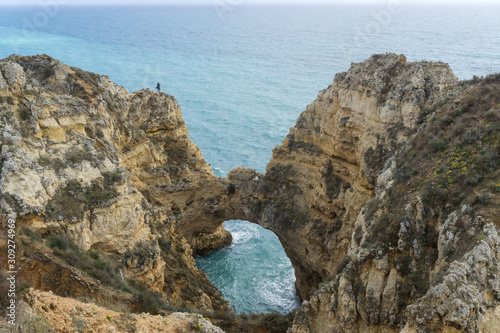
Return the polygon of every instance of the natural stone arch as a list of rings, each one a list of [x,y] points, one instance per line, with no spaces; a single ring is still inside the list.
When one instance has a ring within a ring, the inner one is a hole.
[[[301,198],[295,194],[300,191],[292,181],[288,181],[286,173],[293,172],[288,168],[275,168],[264,175],[258,173],[254,170],[245,168],[238,168],[230,172],[227,178],[217,179],[209,186],[212,190],[209,197],[198,197],[179,215],[177,229],[188,241],[192,245],[194,253],[205,254],[231,243],[230,234],[223,229],[223,222],[230,220],[242,220],[257,224],[264,228],[273,232],[278,238],[286,254],[295,270],[297,294],[301,300],[309,297],[310,293],[329,272],[325,269],[319,275],[313,268],[315,258],[324,258],[327,254],[318,241],[311,241],[306,233],[311,230],[311,226],[303,228],[313,221],[307,210],[295,205]],[[323,221],[314,221],[315,225],[319,226]],[[303,262],[307,258],[313,258],[311,262]]]
[[[257,174],[254,170],[239,168],[230,172],[227,178],[213,180],[210,192],[204,191],[205,195],[198,197],[201,209],[196,216],[197,222],[179,224],[179,230],[192,244],[193,232],[188,231],[198,224],[206,229],[195,232],[215,232],[224,220],[239,219],[254,222],[276,233],[296,271],[298,295],[303,299],[308,299],[319,283],[337,274],[350,247],[355,231],[355,223],[364,205],[378,194],[376,190],[381,173],[389,159],[415,131],[423,109],[441,96],[445,87],[456,84],[457,80],[446,64],[425,62],[407,63],[404,55],[387,54],[373,56],[365,62],[353,65],[349,71],[337,74],[332,85],[319,93],[318,97],[300,116],[281,146],[275,148],[264,175]]]

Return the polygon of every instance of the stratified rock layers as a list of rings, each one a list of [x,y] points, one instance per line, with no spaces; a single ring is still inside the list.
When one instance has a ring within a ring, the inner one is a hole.
[[[488,142],[490,150],[482,150],[488,161],[483,179],[498,177],[498,134],[488,128],[498,126],[498,92],[500,87],[494,82],[483,88],[461,86],[446,64],[425,62],[407,63],[403,55],[373,55],[365,62],[353,65],[348,72],[337,74],[331,87],[323,91],[299,118],[282,145],[276,148],[260,186],[274,191],[262,208],[259,222],[277,232],[296,269],[298,291],[305,300],[290,332],[456,332],[460,331],[477,332],[488,330],[498,321],[500,239],[492,208],[487,208],[490,219],[481,216],[482,206],[473,198],[474,208],[465,202],[466,195],[452,190],[463,186],[479,193],[480,183],[473,187],[468,168],[480,168],[473,159],[465,160]],[[436,158],[408,168],[406,160],[423,154],[419,149],[425,149]],[[452,116],[464,121],[475,120],[469,124],[469,134],[485,131],[484,135],[462,137],[464,125],[453,125]],[[447,176],[439,176],[441,169],[431,165],[441,157],[446,160]],[[498,203],[498,195],[492,194],[493,184],[480,195]],[[438,198],[442,187],[459,197]],[[497,100],[486,102],[477,97],[487,93]],[[429,112],[435,112],[434,117],[424,118]],[[423,182],[410,182],[412,176]]]

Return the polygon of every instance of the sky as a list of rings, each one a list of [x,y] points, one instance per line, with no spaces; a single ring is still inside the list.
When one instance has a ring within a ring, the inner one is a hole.
[[[76,5],[93,5],[112,4],[133,5],[154,4],[159,5],[182,4],[200,4],[204,5],[225,4],[233,5],[268,4],[332,4],[341,3],[386,4],[392,2],[406,4],[434,3],[453,4],[476,4],[480,3],[491,4],[498,4],[499,0],[0,0],[0,5],[41,5],[45,4]]]

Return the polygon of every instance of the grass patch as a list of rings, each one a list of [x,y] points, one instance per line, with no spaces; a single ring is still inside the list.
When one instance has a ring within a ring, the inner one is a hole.
[[[70,315],[71,318],[75,327],[76,332],[81,333],[85,332],[86,328],[87,330],[87,325],[86,325],[84,320],[79,317],[78,318],[74,312],[71,312]]]
[[[112,323],[113,322],[116,327],[121,330],[127,332],[137,332],[138,330],[137,326],[136,325],[137,319],[135,318],[131,315],[127,313],[121,313],[118,317],[114,317],[109,319]]]
[[[466,84],[475,84],[469,88],[468,92],[457,97],[457,101],[451,100],[446,103],[438,102],[434,108],[439,110],[435,115],[438,120],[426,123],[427,128],[416,135],[409,148],[401,157],[397,179],[400,183],[408,181],[409,187],[419,189],[423,194],[423,199],[425,203],[439,210],[451,211],[463,203],[468,203],[476,209],[489,205],[494,195],[498,195],[500,188],[500,84],[498,79],[499,73],[484,79],[476,78]]]
[[[135,301],[135,310],[138,312],[150,313],[151,314],[156,315],[168,309],[170,309],[163,300],[161,295],[157,292],[150,290],[143,282],[135,280],[127,280],[130,287],[134,289]]]
[[[21,323],[19,328],[19,332],[42,333],[53,333],[57,332],[53,325],[47,322],[45,318],[38,316],[34,317],[26,320]]]
[[[148,289],[146,285],[142,282],[130,279],[125,281],[120,277],[119,272],[123,267],[114,255],[108,255],[94,250],[87,252],[82,252],[66,238],[62,236],[51,236],[46,240],[46,245],[53,249],[55,255],[56,255],[74,267],[86,273],[90,276],[98,280],[103,284],[114,289],[123,291],[134,295],[134,303],[133,310],[137,312],[148,312],[155,315],[164,312],[168,307],[160,294]]]
[[[66,237],[60,236],[51,235],[46,241],[46,245],[50,248],[52,249],[67,250],[69,247],[70,243],[68,239]]]
[[[24,235],[23,234],[30,238],[31,243],[35,241],[40,241],[42,240],[41,236],[37,234],[33,231],[30,229],[26,227],[23,227],[20,233],[20,235]]]

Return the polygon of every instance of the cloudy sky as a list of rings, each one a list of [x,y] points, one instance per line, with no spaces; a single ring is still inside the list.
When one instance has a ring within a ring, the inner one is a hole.
[[[456,4],[463,3],[477,4],[479,3],[494,4],[498,3],[498,0],[0,0],[0,5],[28,5],[51,4],[58,3],[62,5],[81,5],[88,4],[92,5],[103,4],[122,4],[126,5],[141,4],[154,4],[158,5],[179,4],[200,4],[211,5],[219,3],[236,4],[313,4],[311,3],[322,4],[351,3],[378,4],[386,4],[390,2],[395,2],[399,1],[403,4],[434,3]]]

